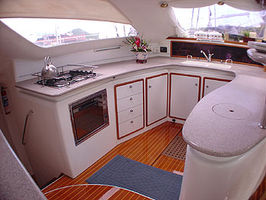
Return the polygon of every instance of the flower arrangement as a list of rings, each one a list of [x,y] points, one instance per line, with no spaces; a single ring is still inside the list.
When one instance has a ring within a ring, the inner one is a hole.
[[[142,37],[135,36],[131,36],[131,37],[126,38],[126,42],[124,43],[131,45],[132,47],[131,51],[136,52],[148,52],[152,50],[150,49],[149,48],[147,42],[143,39],[142,38]]]

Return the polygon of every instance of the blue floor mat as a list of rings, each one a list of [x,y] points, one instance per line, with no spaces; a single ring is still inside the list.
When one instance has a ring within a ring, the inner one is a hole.
[[[182,176],[159,169],[118,155],[109,162],[98,171],[85,181],[91,184],[102,184],[118,186],[124,188],[131,190],[157,200],[178,200],[179,198],[182,181]]]

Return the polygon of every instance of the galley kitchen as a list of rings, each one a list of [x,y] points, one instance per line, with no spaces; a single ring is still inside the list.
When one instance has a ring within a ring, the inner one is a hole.
[[[265,0],[205,0],[201,1],[173,0],[169,1],[149,0],[110,0],[42,1],[20,0],[15,1],[1,0],[0,5],[0,73],[1,103],[0,110],[0,199],[8,200],[25,199],[81,199],[143,199],[222,200],[226,199],[239,200],[266,200],[266,21]]]

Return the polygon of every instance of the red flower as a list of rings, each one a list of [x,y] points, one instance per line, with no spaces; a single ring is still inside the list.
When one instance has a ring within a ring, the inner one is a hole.
[[[136,47],[140,47],[140,38],[139,37],[135,37],[135,41],[136,39],[135,44],[138,46]]]

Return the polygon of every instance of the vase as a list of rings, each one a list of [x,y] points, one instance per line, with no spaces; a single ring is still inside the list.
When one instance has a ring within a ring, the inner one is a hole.
[[[141,63],[142,64],[147,63],[148,53],[146,52],[136,52],[136,63]]]

